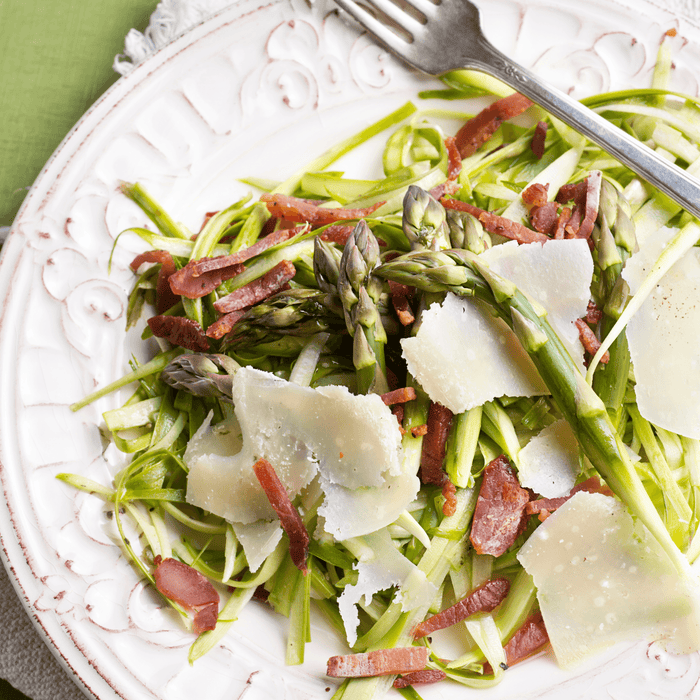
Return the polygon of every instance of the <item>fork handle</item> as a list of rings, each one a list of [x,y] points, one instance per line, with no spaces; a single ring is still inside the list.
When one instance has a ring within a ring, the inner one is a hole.
[[[700,181],[690,175],[599,115],[564,93],[548,84],[504,55],[484,38],[482,48],[483,52],[479,61],[470,61],[470,66],[487,73],[499,79],[547,110],[556,117],[579,132],[663,192],[693,215],[700,218]]]

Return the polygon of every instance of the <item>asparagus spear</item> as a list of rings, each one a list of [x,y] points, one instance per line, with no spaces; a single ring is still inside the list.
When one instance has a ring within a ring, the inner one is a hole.
[[[586,381],[545,318],[540,317],[529,301],[514,284],[494,273],[475,255],[463,249],[437,252],[412,252],[391,261],[376,269],[377,275],[429,291],[450,291],[461,296],[471,296],[488,304],[496,315],[508,324],[530,356],[563,415],[571,426],[584,453],[612,489],[658,540],[680,573],[689,575],[688,561],[675,544],[645,489],[603,403]]]
[[[378,303],[382,293],[382,282],[373,275],[379,256],[379,244],[364,220],[360,220],[356,226],[352,236],[347,240],[339,266],[337,288],[339,297],[343,307],[347,330],[353,338],[353,361],[358,374],[358,392],[363,393],[372,392],[381,394],[388,391],[384,353],[384,347],[386,336],[378,308]]]
[[[450,248],[450,230],[447,223],[445,210],[443,206],[425,190],[415,185],[411,185],[408,189],[403,201],[402,227],[406,236],[414,250],[422,249],[435,250]]]

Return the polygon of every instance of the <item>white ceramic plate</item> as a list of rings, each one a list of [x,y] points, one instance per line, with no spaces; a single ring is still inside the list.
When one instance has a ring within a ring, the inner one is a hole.
[[[5,500],[0,506],[2,556],[31,615],[66,666],[94,697],[167,700],[296,699],[329,697],[333,686],[323,674],[327,657],[346,649],[318,619],[304,667],[284,668],[285,622],[255,603],[248,607],[222,645],[191,667],[185,659],[192,639],[143,584],[109,537],[110,527],[100,500],[73,490],[54,479],[58,472],[78,472],[108,484],[117,463],[99,431],[101,411],[116,405],[112,396],[74,415],[68,405],[123,373],[129,354],[124,335],[126,298],[133,278],[127,267],[137,243],[124,237],[107,272],[114,237],[126,227],[145,223],[138,209],[116,191],[119,180],[140,180],[177,219],[196,229],[204,213],[230,203],[247,189],[234,178],[252,174],[281,180],[318,153],[404,102],[433,81],[409,72],[340,19],[327,0],[309,6],[302,0],[244,0],[161,51],[115,85],[80,122],[51,159],[26,200],[6,246],[0,270],[0,480]],[[575,96],[624,87],[648,85],[659,42],[667,30],[676,29],[674,87],[697,94],[700,31],[643,0],[481,0],[485,30],[500,49]],[[445,683],[420,692],[427,698],[613,698],[624,699],[699,697],[699,657],[668,657],[658,647],[642,645],[603,656],[575,674],[562,673],[547,655],[512,669],[501,686],[484,693]],[[375,169],[380,151],[376,148],[364,168]]]

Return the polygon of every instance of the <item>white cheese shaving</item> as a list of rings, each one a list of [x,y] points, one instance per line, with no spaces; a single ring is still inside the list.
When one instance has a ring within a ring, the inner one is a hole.
[[[416,336],[402,340],[403,353],[409,368],[433,401],[437,401],[455,413],[460,413],[498,397],[534,396],[548,393],[532,362],[513,333],[502,321],[495,319],[487,308],[477,303],[448,294],[442,306],[434,304],[423,314],[421,326]],[[519,245],[512,241],[485,251],[481,256],[494,271],[515,283],[521,291],[547,309],[547,318],[579,366],[583,367],[583,351],[573,321],[585,315],[590,295],[593,265],[587,242],[580,240],[555,240],[542,244]]]
[[[324,528],[327,533],[332,535],[339,541],[363,535],[383,528],[394,522],[404,512],[406,508],[416,497],[420,488],[420,481],[415,473],[405,470],[397,475],[386,475],[381,486],[351,489],[332,483],[320,475],[320,483],[325,495],[324,503],[319,507],[318,512],[324,519]],[[404,464],[408,467],[408,460],[404,460]]]
[[[553,650],[560,665],[569,668],[618,642],[645,639],[673,640],[673,652],[686,653],[700,648],[700,634],[697,591],[689,589],[657,542],[639,522],[635,522],[620,502],[604,495],[579,492],[549,517],[537,529],[519,551],[518,560],[533,577],[541,609]]]
[[[514,241],[487,250],[481,256],[495,272],[514,283],[520,291],[540,303],[547,312],[547,320],[569,351],[579,367],[583,369],[583,350],[574,321],[586,315],[593,272],[593,261],[587,241],[578,239],[550,240],[544,244],[536,243],[521,245]]]
[[[358,571],[358,579],[356,584],[346,586],[338,600],[339,610],[344,623],[348,644],[352,647],[357,640],[357,628],[359,621],[357,605],[364,596],[364,605],[370,605],[374,593],[396,586],[400,586],[400,591],[402,610],[409,610],[432,603],[437,593],[437,588],[427,580],[425,573],[420,570],[396,549],[387,530],[383,530],[364,537],[365,544],[370,547],[374,555],[371,559],[359,561],[354,568]]]
[[[626,331],[635,374],[637,403],[641,414],[653,424],[691,438],[700,438],[700,303],[700,249],[693,247],[668,271],[656,288],[629,322]],[[676,233],[676,229],[663,228],[648,237],[643,247],[628,260],[622,274],[629,285],[631,293],[635,294],[658,257]]]
[[[416,496],[420,483],[414,473],[405,473],[398,424],[390,410],[377,395],[354,396],[345,387],[331,386],[314,389],[293,384],[266,372],[244,367],[237,371],[231,386],[236,417],[211,428],[211,415],[190,442],[184,458],[189,469],[187,495],[188,502],[221,516],[239,526],[277,519],[251,467],[261,456],[271,463],[292,499],[318,475],[327,497],[319,512],[326,518],[327,531],[340,539],[368,533],[392,523]]]
[[[282,537],[283,532],[278,520],[271,521],[259,520],[251,524],[232,523],[233,530],[244,552],[250,571],[255,573],[265,560],[274,550]]]
[[[554,498],[567,495],[575,484],[580,468],[578,442],[568,422],[562,419],[545,428],[526,445],[518,453],[518,476],[520,484],[547,498]]]

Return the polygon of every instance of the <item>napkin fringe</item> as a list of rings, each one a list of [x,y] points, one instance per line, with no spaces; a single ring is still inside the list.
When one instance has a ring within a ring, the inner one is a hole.
[[[125,38],[124,53],[114,56],[113,69],[122,75],[126,75],[150,56],[190,29],[198,25],[217,12],[232,4],[234,0],[162,0],[152,15],[146,30],[142,33],[132,28]]]

